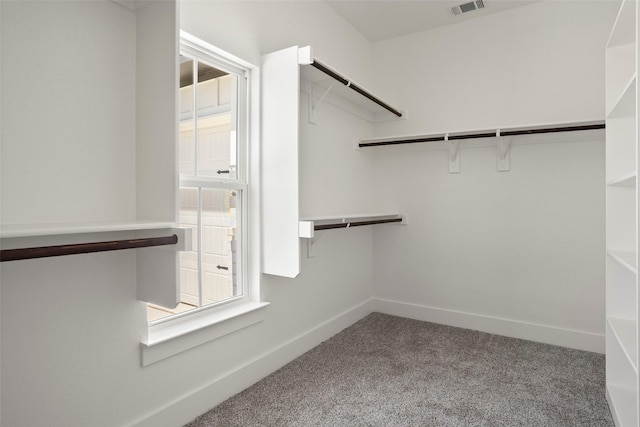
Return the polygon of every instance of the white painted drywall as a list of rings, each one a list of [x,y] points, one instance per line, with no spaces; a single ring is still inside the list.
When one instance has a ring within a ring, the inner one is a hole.
[[[144,368],[140,364],[140,340],[147,328],[144,303],[135,300],[135,257],[128,251],[6,263],[1,266],[1,424],[9,426],[120,426],[125,425],[180,426],[368,313],[372,285],[373,231],[365,227],[344,233],[328,231],[315,247],[316,258],[302,260],[302,274],[294,281],[265,276],[262,280],[262,299],[269,302],[266,321]],[[2,140],[3,219],[21,223],[135,219],[135,19],[133,12],[112,2],[4,2],[0,2],[2,21],[3,123]],[[312,43],[322,58],[360,81],[369,80],[370,45],[324,4],[318,2],[251,4],[240,2],[185,2],[182,12],[186,30],[231,53],[257,64],[262,53],[297,44]],[[301,208],[306,214],[324,214],[335,206],[355,209],[370,198],[365,195],[372,175],[355,176],[365,168],[365,160],[356,158],[349,139],[370,127],[362,122],[332,124],[328,119],[339,117],[339,110],[327,105],[318,112],[318,125],[303,124],[305,135],[320,134],[301,148],[303,184],[307,189]],[[34,78],[66,69],[79,84],[17,81],[19,91],[8,87],[22,72]],[[52,110],[52,117],[29,122],[31,100],[36,98]],[[306,168],[306,162],[333,153],[341,158],[322,162],[339,168]],[[77,118],[90,115],[92,119],[84,133],[72,133]],[[49,48],[42,64],[28,55],[43,46]],[[99,87],[90,86],[90,72],[97,73]],[[54,134],[57,151],[43,135]],[[224,16],[220,25],[210,25],[215,16]],[[88,61],[103,54],[102,63]],[[98,137],[87,143],[88,131]],[[21,66],[27,63],[36,68],[27,71]],[[351,169],[349,158],[360,164]],[[255,24],[266,19],[270,25]],[[111,203],[113,210],[103,211]]]
[[[135,17],[125,9],[108,2],[20,2],[2,1],[2,161],[0,169],[2,188],[2,219],[4,223],[64,223],[84,221],[132,221],[136,216],[135,75],[130,72],[135,63]]]
[[[375,85],[378,93],[408,110],[407,121],[379,125],[376,129],[378,135],[392,134],[450,132],[501,128],[582,120],[604,120],[604,48],[616,11],[616,2],[596,1],[552,1],[545,1],[420,33],[377,43],[374,47],[376,63]]]
[[[375,233],[375,297],[393,302],[385,308],[394,313],[569,346],[604,352],[604,131],[537,137],[512,138],[511,172],[496,172],[496,149],[479,140],[461,143],[461,174],[448,174],[448,150],[429,150],[427,145],[379,149],[375,152],[376,184],[382,202],[406,212],[411,222],[406,228],[378,227]],[[443,132],[604,119],[604,48],[616,6],[606,2],[542,2],[440,29],[375,44],[375,53],[380,66],[376,79],[378,93],[395,93],[410,112],[408,121],[381,125],[376,129],[380,135]],[[388,79],[394,69],[397,77]]]

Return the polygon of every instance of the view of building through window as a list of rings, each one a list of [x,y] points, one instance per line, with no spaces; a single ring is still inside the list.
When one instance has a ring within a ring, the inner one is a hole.
[[[180,201],[179,222],[181,226],[193,228],[193,251],[180,253],[180,305],[173,310],[149,305],[149,320],[153,321],[225,301],[243,294],[238,268],[240,239],[242,195],[244,183],[238,169],[239,142],[238,121],[238,83],[242,76],[201,62],[197,59],[180,55],[179,119],[179,145]]]

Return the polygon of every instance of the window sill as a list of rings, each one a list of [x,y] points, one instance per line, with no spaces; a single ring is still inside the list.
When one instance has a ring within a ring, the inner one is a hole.
[[[142,366],[147,366],[182,352],[263,321],[265,316],[265,309],[270,303],[249,301],[241,304],[235,304],[231,307],[219,310],[212,310],[155,325],[150,326],[147,338],[141,342]]]

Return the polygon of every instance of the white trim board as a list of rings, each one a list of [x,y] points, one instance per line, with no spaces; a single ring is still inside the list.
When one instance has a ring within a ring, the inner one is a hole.
[[[451,326],[474,330],[488,333],[532,341],[603,354],[605,353],[605,335],[519,321],[515,320],[421,305],[377,298],[373,298],[373,311],[392,315]]]
[[[310,329],[243,364],[190,393],[164,405],[143,418],[133,422],[128,426],[143,427],[172,427],[186,424],[194,418],[194,414],[202,414],[221,403],[225,400],[249,387],[268,375],[315,347],[327,339],[372,313],[372,300],[369,299],[345,311]]]

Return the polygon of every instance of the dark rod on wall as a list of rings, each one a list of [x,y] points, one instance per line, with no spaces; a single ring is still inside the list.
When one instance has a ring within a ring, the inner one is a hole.
[[[502,130],[499,136],[512,136],[563,132],[580,131],[602,129],[606,128],[604,123],[598,123],[598,124],[558,127],[512,130]],[[368,142],[363,142],[359,143],[359,147],[371,147],[388,145],[405,144],[428,142],[438,142],[445,141],[445,135],[440,136],[428,137],[419,137],[395,140]],[[449,135],[447,140],[457,140],[496,137],[496,133],[486,132],[481,133],[454,135]]]
[[[178,238],[176,234],[169,236],[121,240],[63,245],[0,250],[0,262],[69,255],[119,250],[149,247],[169,245],[177,244]]]
[[[319,224],[314,226],[314,230],[324,230],[342,228],[348,228],[357,226],[361,226],[379,224],[387,223],[402,222],[402,218],[394,218],[390,219],[385,219],[365,221],[361,221],[349,222],[333,224],[327,224],[323,225]]]
[[[394,108],[358,86],[354,84],[339,74],[322,64],[315,60],[311,64],[312,66],[326,74],[363,96],[390,112],[398,117],[402,117],[402,112]]]

